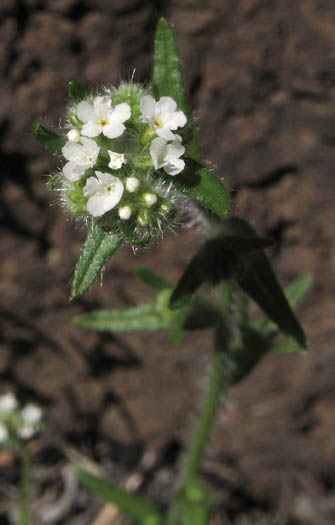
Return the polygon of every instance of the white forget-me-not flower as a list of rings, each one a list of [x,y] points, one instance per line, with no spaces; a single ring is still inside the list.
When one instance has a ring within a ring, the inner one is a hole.
[[[108,96],[97,96],[94,100],[92,104],[87,101],[81,101],[78,105],[76,111],[78,118],[84,123],[81,129],[81,134],[90,137],[94,137],[98,136],[102,133],[107,137],[111,139],[121,136],[125,129],[124,122],[130,118],[131,114],[131,109],[128,103],[120,103],[113,108],[111,98]]]
[[[64,175],[69,181],[74,182],[80,179],[87,169],[91,168],[95,165],[100,149],[96,142],[94,140],[84,137],[80,137],[80,144],[72,141],[67,142],[62,149],[62,152],[66,160],[68,161],[63,168]]]
[[[142,115],[141,121],[148,124],[155,131],[158,136],[168,140],[173,140],[174,138],[172,131],[185,126],[187,119],[183,111],[177,109],[177,104],[175,100],[168,96],[163,96],[157,101],[150,95],[146,95],[141,99],[140,108]]]
[[[169,143],[162,137],[157,137],[151,142],[150,151],[151,157],[153,161],[155,169],[163,168],[166,173],[173,176],[181,172],[185,168],[185,163],[180,157],[185,153],[185,147],[181,143],[181,136],[176,135],[173,142]]]
[[[95,172],[96,177],[89,177],[87,180],[83,191],[85,196],[88,197],[87,205],[87,209],[90,214],[95,217],[101,216],[112,209],[118,204],[122,197],[124,189],[124,186],[120,179],[108,173],[104,173],[99,171]]]

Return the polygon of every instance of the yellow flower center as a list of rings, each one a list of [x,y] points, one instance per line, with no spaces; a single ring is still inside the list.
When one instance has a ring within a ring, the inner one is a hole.
[[[98,120],[98,124],[101,126],[104,126],[109,124],[109,119],[106,117],[102,117],[102,118]]]
[[[153,119],[153,123],[159,128],[163,128],[164,126],[163,122],[161,120],[157,119]]]

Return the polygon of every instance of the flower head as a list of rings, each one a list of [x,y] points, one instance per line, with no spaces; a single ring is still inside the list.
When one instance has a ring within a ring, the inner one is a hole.
[[[173,98],[166,96],[161,97],[158,102],[150,95],[146,95],[141,99],[140,108],[142,116],[142,122],[149,124],[152,129],[154,129],[157,135],[167,140],[174,140],[174,135],[171,130],[175,130],[185,126],[187,119],[183,111],[177,109],[177,103]]]
[[[95,172],[96,177],[89,177],[84,188],[84,195],[88,198],[87,205],[87,209],[90,214],[95,217],[101,216],[115,207],[119,202],[123,194],[124,188],[123,184],[120,179],[108,173],[103,173],[99,171]]]
[[[93,137],[99,136],[102,132],[107,137],[112,139],[121,136],[125,129],[124,122],[130,118],[131,114],[131,110],[129,104],[125,103],[120,103],[113,108],[111,98],[108,96],[98,96],[94,99],[93,104],[86,101],[82,101],[78,104],[76,112],[78,117],[84,124],[81,129],[82,136]]]
[[[179,173],[184,169],[185,163],[180,157],[185,153],[185,147],[181,143],[181,136],[176,135],[173,142],[169,143],[163,138],[158,137],[153,140],[150,147],[150,152],[154,165],[155,169],[163,168],[166,173],[173,176]]]
[[[87,169],[91,168],[95,165],[100,149],[96,142],[94,140],[84,137],[80,137],[80,144],[73,141],[68,141],[62,149],[62,152],[66,160],[68,161],[63,168],[63,172],[65,176],[69,181],[74,182],[80,179]]]

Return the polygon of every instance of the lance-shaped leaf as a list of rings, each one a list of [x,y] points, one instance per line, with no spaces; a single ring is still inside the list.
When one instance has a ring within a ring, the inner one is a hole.
[[[141,267],[137,268],[136,272],[139,278],[146,284],[155,290],[159,292],[166,289],[170,289],[173,287],[170,283],[148,268]]]
[[[115,505],[123,514],[142,525],[159,525],[162,521],[161,515],[157,506],[149,501],[136,494],[127,491],[109,482],[90,473],[79,466],[74,465],[73,470],[76,476],[84,485],[104,499],[106,501]]]
[[[155,36],[154,47],[154,64],[152,84],[153,92],[157,98],[164,96],[169,96],[175,99],[180,109],[184,111],[188,119],[191,117],[191,111],[184,84],[178,52],[173,30],[171,26],[166,19],[161,18],[158,23]]]
[[[71,299],[77,297],[87,291],[100,276],[103,268],[123,242],[118,235],[107,233],[97,225],[94,225],[88,234],[75,269],[75,273],[72,285],[71,295]]]
[[[151,303],[145,304],[131,308],[116,310],[103,310],[95,311],[75,317],[74,322],[83,328],[98,331],[105,331],[129,333],[141,331],[152,331],[165,330],[169,328],[169,321],[161,315],[156,306],[155,302]]]
[[[248,239],[236,236],[221,236],[205,242],[190,262],[178,283],[171,297],[170,304],[170,308],[179,308],[186,303],[201,284],[207,282],[214,284],[218,283],[223,279],[231,279],[239,270],[240,253],[252,253],[272,244],[272,240],[260,238],[255,236]]]
[[[283,331],[294,338],[301,347],[306,348],[306,340],[304,332],[289,304],[272,268],[269,260],[263,251],[258,251],[252,254],[245,252],[239,254],[238,267],[238,271],[235,273],[234,278],[243,291],[249,295],[262,309],[269,318]],[[255,231],[246,221],[236,218],[232,218],[223,222],[223,229],[234,237],[237,233],[248,239],[253,238],[257,235]]]
[[[222,182],[214,172],[202,166],[198,163],[189,159],[186,163],[186,167],[181,173],[174,177],[166,177],[166,180],[173,184],[177,190],[185,194],[194,201],[201,207],[221,217],[225,215],[229,209],[230,201],[229,194]]]
[[[40,120],[36,120],[33,124],[33,132],[37,141],[51,153],[57,155],[62,155],[62,147],[66,144],[67,138],[58,134],[58,133],[46,127]]]
[[[295,310],[300,304],[304,298],[310,288],[312,283],[312,279],[310,275],[306,274],[306,275],[299,277],[288,286],[285,290],[285,295],[292,310]],[[252,322],[252,327],[256,329],[264,334],[270,334],[274,333],[278,331],[278,326],[267,318],[266,316],[260,315]]]
[[[68,84],[67,88],[70,96],[73,100],[73,101],[77,103],[86,98],[90,93],[89,89],[88,88],[83,82],[76,80],[71,80]]]

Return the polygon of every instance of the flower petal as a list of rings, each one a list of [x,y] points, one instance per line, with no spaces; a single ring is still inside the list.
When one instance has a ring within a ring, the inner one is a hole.
[[[156,104],[156,111],[157,115],[163,115],[167,113],[173,113],[175,112],[177,108],[177,104],[175,100],[171,97],[167,96],[162,96]]]
[[[122,123],[130,118],[131,114],[131,109],[128,103],[121,103],[116,105],[112,114],[111,119]]]
[[[160,137],[161,137],[168,141],[169,140],[174,140],[175,136],[170,130],[170,129],[166,127],[158,128],[160,127],[155,127],[156,134]]]
[[[155,99],[150,95],[145,95],[141,100],[140,105],[140,109],[143,116],[151,119],[154,116],[156,103]]]
[[[164,124],[170,128],[170,129],[175,130],[179,127],[184,127],[187,122],[187,118],[183,112],[179,110],[173,113],[165,120]]]
[[[84,166],[73,161],[69,161],[64,165],[63,169],[63,173],[66,178],[71,182],[75,182],[79,180],[85,172],[88,166]]]
[[[95,195],[100,192],[101,187],[96,177],[89,177],[86,182],[83,192],[86,197],[89,197]]]
[[[103,127],[103,134],[107,137],[111,139],[116,138],[122,135],[125,129],[124,125],[118,121],[114,122],[111,122],[110,124]]]
[[[94,122],[90,122],[88,123],[83,125],[81,129],[81,133],[87,137],[95,137],[99,135],[103,129],[103,127],[101,125],[93,123]]]
[[[76,112],[78,117],[81,121],[85,123],[96,120],[96,116],[95,111],[93,107],[89,102],[85,101],[82,101],[78,104]]]
[[[153,139],[150,146],[150,154],[154,164],[155,169],[159,169],[159,166],[160,168],[162,164],[161,162],[164,155],[164,150],[167,144],[167,142],[164,138],[158,137],[154,139]]]
[[[166,173],[173,176],[178,174],[179,173],[183,170],[185,166],[185,162],[181,159],[176,159],[168,162],[163,168]]]

